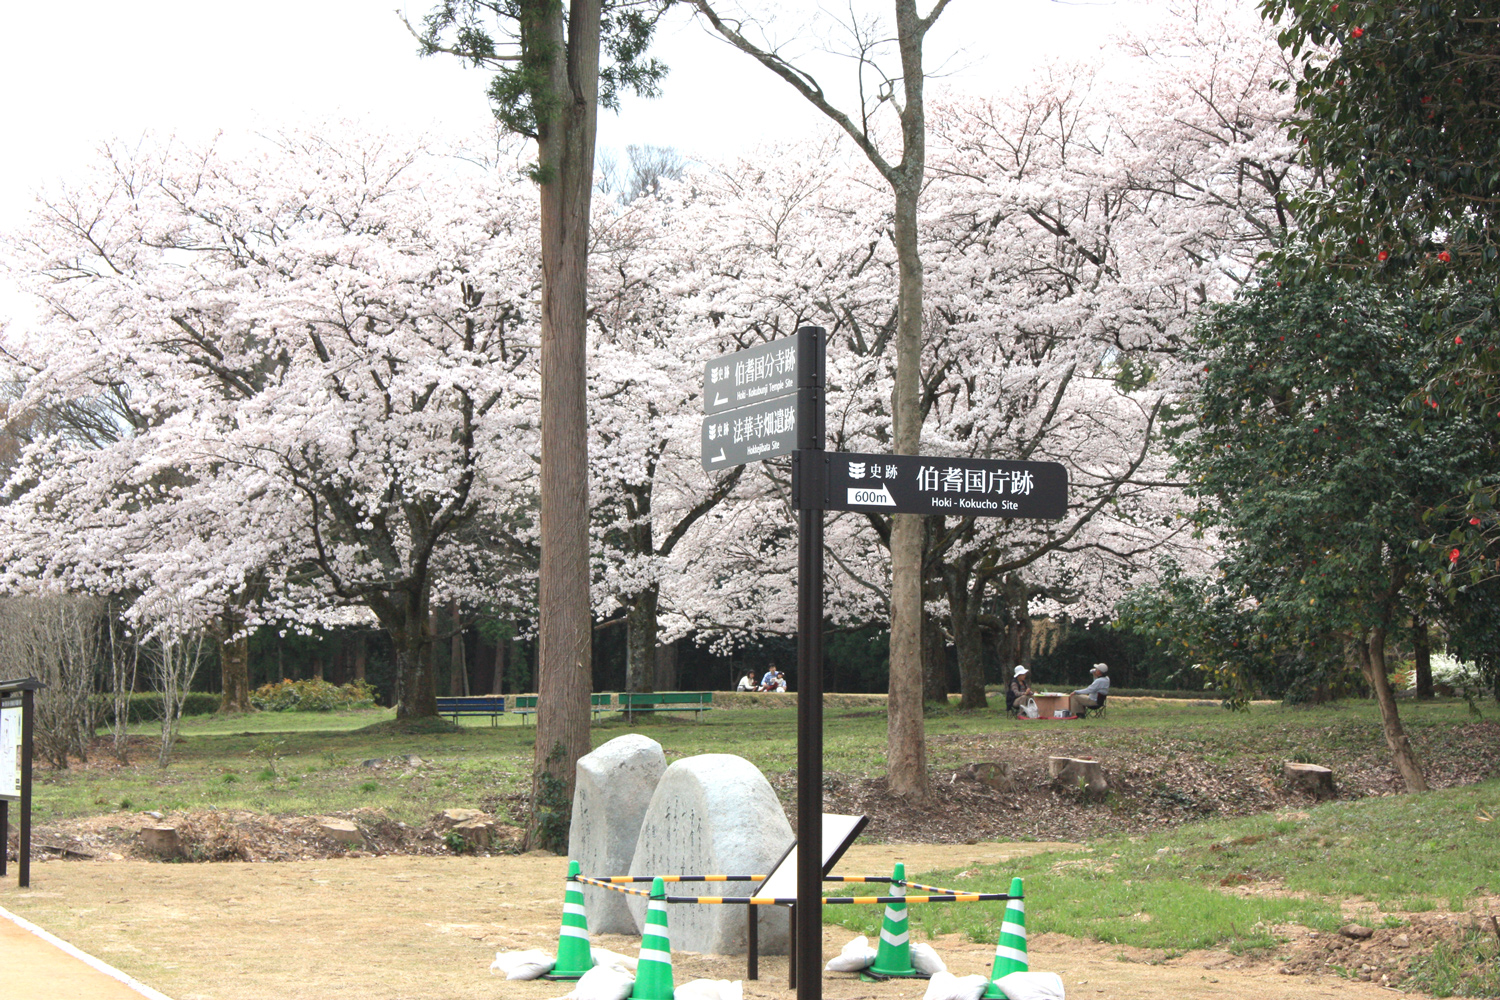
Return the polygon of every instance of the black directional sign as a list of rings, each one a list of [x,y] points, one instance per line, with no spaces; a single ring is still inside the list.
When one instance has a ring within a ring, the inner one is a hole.
[[[794,393],[797,388],[798,337],[793,335],[710,360],[705,366],[703,404],[705,414],[713,414]]]
[[[797,398],[795,394],[705,417],[702,423],[702,467],[710,473],[754,461],[789,454],[796,448]]]
[[[795,468],[800,505],[823,509],[1043,519],[1060,519],[1066,515],[1068,481],[1066,468],[1059,463],[825,452],[800,454]]]

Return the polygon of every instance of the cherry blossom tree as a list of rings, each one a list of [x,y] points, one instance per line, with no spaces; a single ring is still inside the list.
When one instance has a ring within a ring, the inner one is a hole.
[[[27,449],[9,484],[13,502],[5,509],[8,574],[72,589],[140,591],[133,613],[141,619],[192,601],[204,622],[264,579],[271,608],[246,609],[248,625],[259,615],[306,621],[337,605],[365,604],[391,634],[396,650],[398,715],[408,717],[435,712],[427,656],[434,565],[482,509],[505,507],[533,476],[514,440],[528,434],[528,419],[511,407],[535,396],[535,198],[520,178],[473,174],[420,144],[334,127],[249,141],[243,150],[155,142],[138,149],[110,146],[90,182],[49,199],[10,251],[11,266],[45,307],[45,319],[13,355],[28,377],[23,403],[109,394],[120,402],[124,427],[116,440],[91,449],[46,439]],[[464,557],[481,567],[488,557],[476,547]]]

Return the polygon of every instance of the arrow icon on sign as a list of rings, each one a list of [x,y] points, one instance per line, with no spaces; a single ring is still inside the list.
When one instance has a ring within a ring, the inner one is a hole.
[[[878,490],[867,487],[852,487],[848,489],[848,500],[850,504],[888,506],[893,508],[896,504],[887,486],[883,484]]]
[[[729,402],[728,398],[715,393],[715,400],[713,405],[717,407]]]
[[[711,463],[721,462],[726,460],[726,455],[722,446],[718,455],[709,459],[710,464]]]

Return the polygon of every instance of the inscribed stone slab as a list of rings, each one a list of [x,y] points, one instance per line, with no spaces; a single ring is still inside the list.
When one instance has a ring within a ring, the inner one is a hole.
[[[661,744],[640,734],[627,734],[604,744],[578,761],[569,839],[569,857],[578,861],[583,874],[593,876],[623,875],[629,871],[642,821],[658,781],[667,767]],[[628,896],[588,885],[583,889],[590,933],[636,934],[640,932],[627,906]]]
[[[726,754],[709,754],[680,759],[669,766],[658,784],[640,830],[629,874],[767,874],[793,843],[794,834],[778,798],[761,772],[745,758]],[[669,929],[673,950],[742,955],[746,950],[747,906],[681,904],[668,907]],[[759,948],[762,954],[785,954],[788,936],[788,911],[782,907],[756,907],[760,920]],[[750,896],[756,882],[669,883],[672,895]],[[630,896],[629,903],[638,931],[644,923],[645,899]]]

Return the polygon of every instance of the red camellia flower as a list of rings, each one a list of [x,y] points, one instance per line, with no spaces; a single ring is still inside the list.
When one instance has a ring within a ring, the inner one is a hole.
[[[1389,255],[1387,251],[1383,250],[1378,253],[1377,258],[1379,261],[1383,261],[1387,260]]]
[[[1462,337],[1461,336],[1455,336],[1454,343],[1461,346],[1464,342]]]
[[[1448,251],[1444,250],[1438,254],[1438,259],[1445,264],[1451,261],[1451,257]]]
[[[1449,555],[1450,563],[1457,562],[1460,557],[1460,551],[1457,547],[1450,551]]]
[[[1361,38],[1364,32],[1362,28],[1357,27],[1353,29],[1352,34],[1354,38]]]
[[[1481,522],[1478,517],[1472,517],[1469,521],[1470,524],[1474,526],[1478,526]]]

